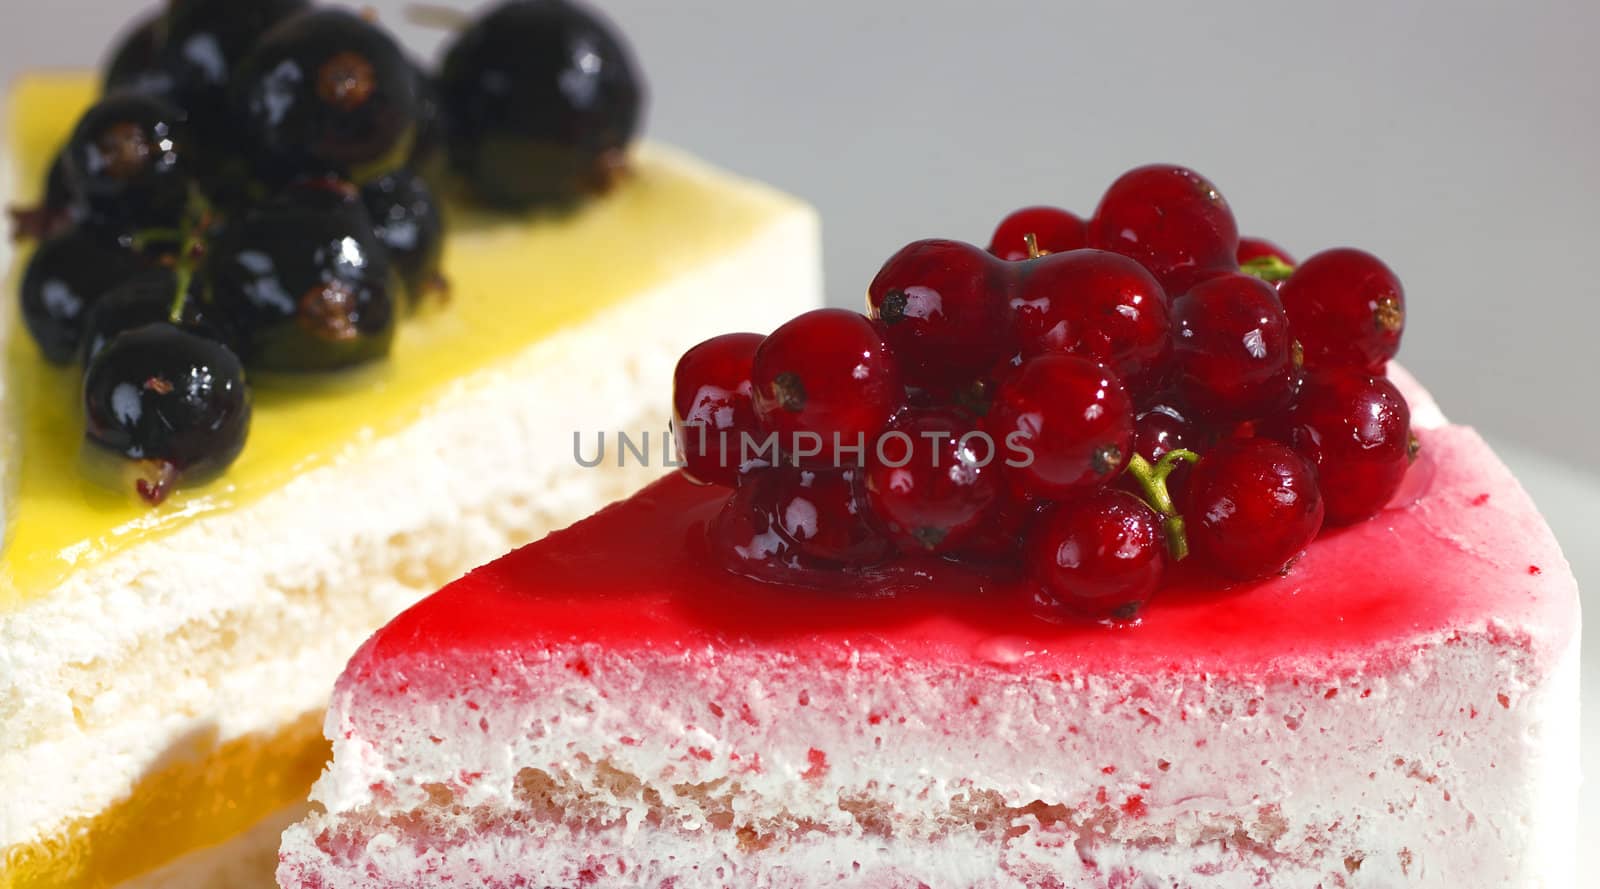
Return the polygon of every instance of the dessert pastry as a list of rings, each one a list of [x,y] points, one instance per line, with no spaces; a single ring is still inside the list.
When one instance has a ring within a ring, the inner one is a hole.
[[[768,335],[726,334],[688,351],[676,370],[675,410],[686,468],[627,500],[469,574],[392,621],[356,654],[339,682],[325,727],[335,758],[313,790],[314,813],[286,832],[278,875],[284,889],[385,889],[442,886],[726,887],[1565,887],[1573,884],[1579,606],[1574,580],[1550,532],[1513,477],[1471,429],[1448,424],[1425,391],[1395,366],[1405,300],[1392,271],[1362,251],[1328,250],[1299,265],[1271,245],[1239,244],[1231,212],[1211,184],[1182,168],[1149,167],[1119,179],[1089,222],[1045,207],[1003,223],[989,254],[953,241],[918,242],[895,255],[869,289],[870,319],[835,309],[806,313]]]
[[[453,123],[436,137],[409,68],[377,24],[302,3],[181,2],[137,31],[112,63],[107,98],[88,74],[31,75],[14,86],[9,131],[23,233],[14,278],[26,310],[0,314],[4,354],[0,587],[0,887],[110,886],[234,835],[301,800],[328,753],[318,727],[333,680],[353,649],[383,622],[460,572],[625,495],[662,471],[659,458],[584,466],[574,459],[574,438],[647,427],[664,434],[667,394],[654,384],[716,316],[763,329],[818,302],[817,222],[804,204],[659,146],[630,147],[641,87],[610,26],[568,2],[504,4],[456,37],[432,109]],[[484,46],[484,31],[546,41],[516,56],[508,108],[480,95],[483,80],[507,65],[503,45]],[[227,49],[233,92],[182,66],[189,39]],[[151,886],[205,885],[206,874],[247,854],[233,849],[177,863]],[[247,96],[265,91],[281,103],[322,103],[320,112],[260,118]],[[298,65],[322,71],[308,93],[258,73]],[[404,126],[317,130],[375,109]],[[565,76],[596,101],[577,110],[550,99]],[[566,39],[591,47],[582,72],[561,48]],[[281,816],[250,840],[275,852]]]

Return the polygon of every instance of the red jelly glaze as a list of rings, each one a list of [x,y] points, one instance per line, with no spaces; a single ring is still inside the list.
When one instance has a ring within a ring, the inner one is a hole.
[[[1422,431],[1422,458],[1414,469],[1433,472],[1429,490],[1374,519],[1321,537],[1286,577],[1229,587],[1187,569],[1174,572],[1137,625],[1116,629],[1090,624],[1042,622],[1022,609],[997,605],[1017,593],[1016,580],[996,579],[991,571],[932,558],[916,564],[926,574],[915,594],[892,594],[881,576],[838,575],[839,590],[810,591],[729,576],[704,557],[705,523],[716,515],[728,493],[672,476],[580,523],[475,571],[398,617],[358,654],[345,681],[372,683],[369,692],[398,694],[416,671],[433,670],[584,640],[616,650],[776,646],[844,666],[854,650],[874,650],[913,660],[982,665],[1033,675],[1186,671],[1216,672],[1235,677],[1291,678],[1316,670],[1382,666],[1413,655],[1417,638],[1475,628],[1502,641],[1527,645],[1524,630],[1542,644],[1535,651],[1553,657],[1575,630],[1576,587],[1552,536],[1511,474],[1469,428]],[[1468,506],[1481,493],[1493,495],[1482,507]],[[1544,566],[1543,574],[1529,575],[1529,564]]]

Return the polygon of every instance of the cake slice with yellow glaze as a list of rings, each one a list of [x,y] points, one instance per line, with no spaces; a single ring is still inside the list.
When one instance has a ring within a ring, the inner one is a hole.
[[[616,189],[567,215],[497,217],[452,204],[444,269],[453,286],[449,305],[403,321],[389,360],[325,383],[257,384],[252,431],[240,459],[216,480],[179,491],[157,508],[88,481],[79,466],[78,370],[46,364],[9,309],[4,313],[3,450],[5,544],[0,554],[0,797],[0,887],[108,886],[144,875],[162,885],[241,885],[212,871],[245,853],[189,855],[247,832],[276,843],[269,817],[302,798],[327,755],[318,727],[331,682],[359,642],[404,607],[474,565],[576,519],[638,487],[662,465],[619,467],[616,453],[592,469],[575,460],[575,434],[659,429],[668,409],[660,386],[681,351],[716,328],[767,329],[818,301],[818,227],[811,209],[770,189],[722,174],[667,148],[646,146]],[[25,78],[13,91],[8,137],[15,198],[27,198],[96,88],[87,74]]]

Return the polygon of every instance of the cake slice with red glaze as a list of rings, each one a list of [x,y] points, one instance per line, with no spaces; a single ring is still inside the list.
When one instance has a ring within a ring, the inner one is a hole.
[[[1389,361],[1398,346],[1404,304],[1394,275],[1370,255],[1334,250],[1296,268],[1282,251],[1239,257],[1231,213],[1209,182],[1181,168],[1140,168],[1117,182],[1088,225],[1089,251],[1024,232],[1021,254],[998,233],[992,261],[955,242],[922,242],[898,253],[869,291],[870,321],[832,310],[804,315],[767,336],[709,340],[679,363],[675,402],[686,469],[584,521],[473,572],[399,617],[358,651],[338,685],[326,726],[335,756],[312,795],[321,810],[285,833],[278,878],[289,889],[425,887],[1107,887],[1566,887],[1574,882],[1579,611],[1576,583],[1549,529],[1509,471],[1470,428],[1449,425],[1424,390]],[[746,445],[781,431],[775,461]],[[899,433],[899,458],[878,447]]]

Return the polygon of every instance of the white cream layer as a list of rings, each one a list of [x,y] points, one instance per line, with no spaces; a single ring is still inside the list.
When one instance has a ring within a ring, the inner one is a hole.
[[[123,798],[138,781],[197,738],[220,741],[277,728],[295,717],[322,709],[334,679],[360,641],[397,611],[468,569],[618,498],[661,470],[659,452],[650,470],[585,469],[573,460],[573,431],[666,431],[671,371],[681,352],[701,338],[732,328],[765,331],[820,301],[819,237],[815,214],[798,203],[719,259],[535,345],[497,368],[460,380],[430,413],[396,435],[356,444],[332,465],[310,472],[253,505],[193,522],[156,543],[128,550],[71,576],[51,595],[0,617],[0,788],[0,847],[30,842]]]

